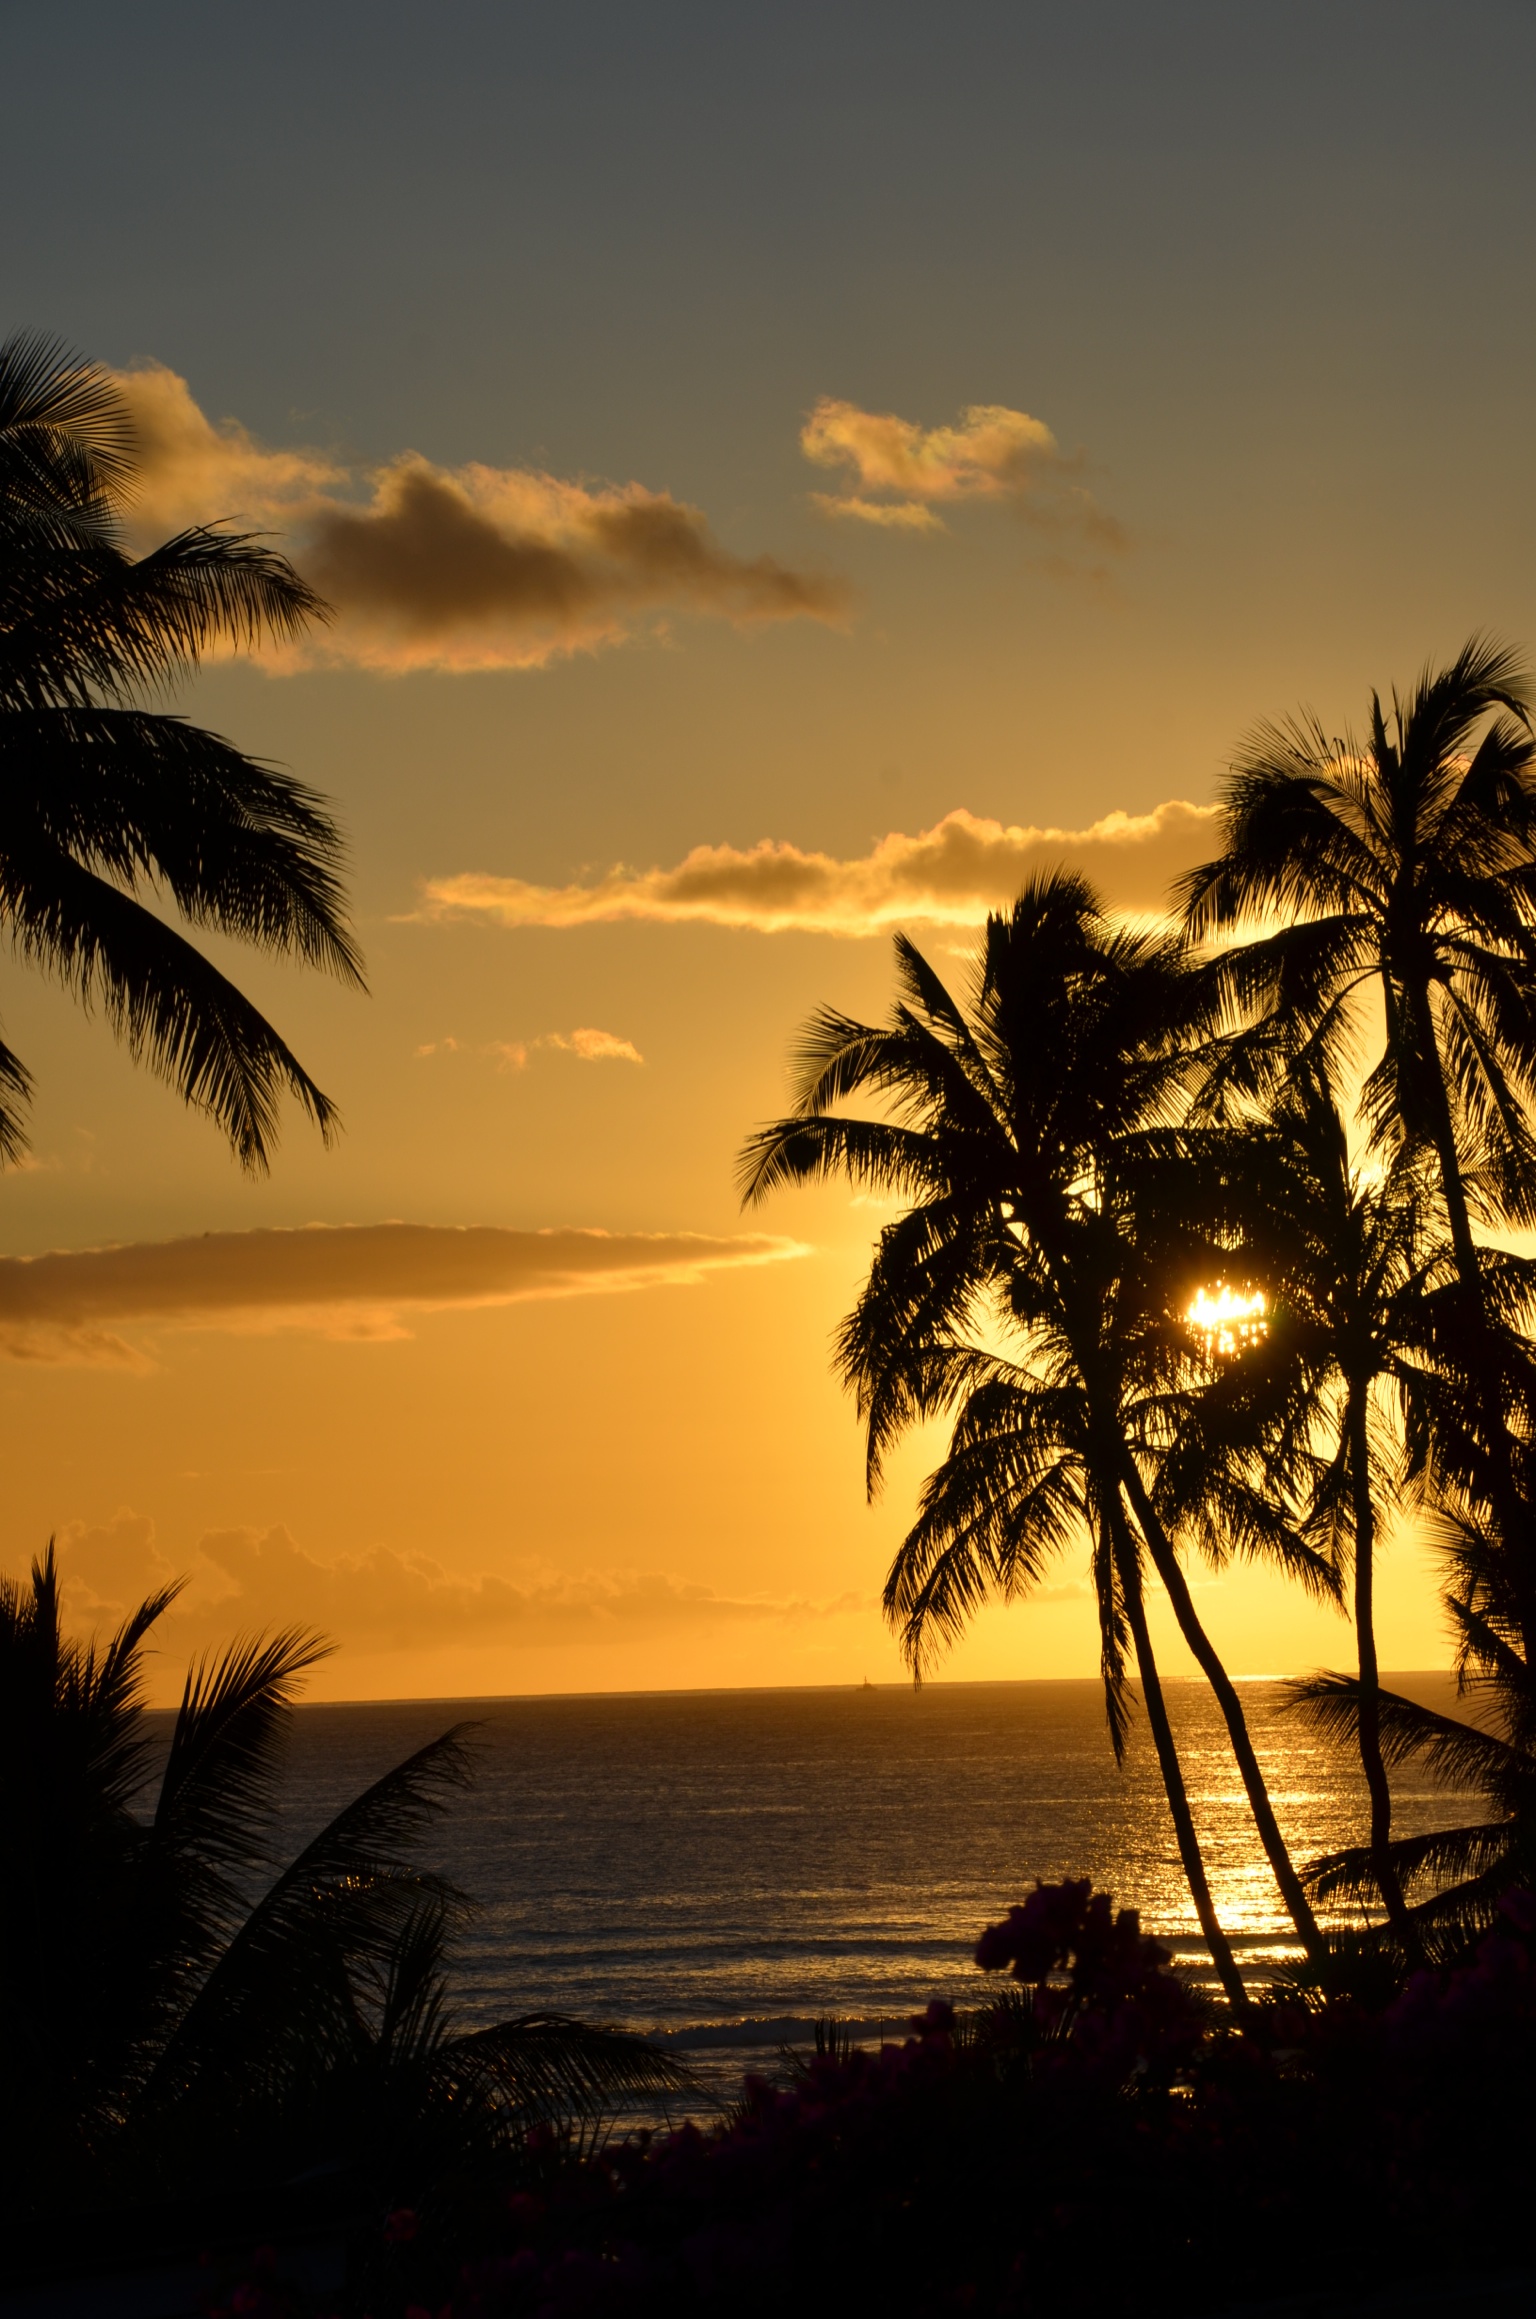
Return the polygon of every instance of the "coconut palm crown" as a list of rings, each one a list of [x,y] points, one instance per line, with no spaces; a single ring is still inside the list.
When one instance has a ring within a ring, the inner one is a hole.
[[[1310,715],[1260,727],[1235,761],[1225,788],[1222,855],[1182,880],[1178,894],[1192,938],[1239,937],[1210,967],[1223,992],[1268,1028],[1284,1051],[1308,1046],[1337,1065],[1363,1034],[1362,1002],[1374,991],[1383,1011],[1382,1047],[1364,1086],[1363,1115],[1377,1141],[1425,1144],[1438,1158],[1457,1262],[1470,1286],[1475,1283],[1471,1212],[1528,1218],[1536,1211],[1536,1154],[1527,1111],[1536,1089],[1536,750],[1528,670],[1513,651],[1475,637],[1446,669],[1427,672],[1389,714],[1373,693],[1368,738],[1334,738]]]
[[[129,554],[123,526],[138,471],[129,413],[111,375],[44,338],[18,335],[0,349],[0,914],[18,957],[56,977],[87,1008],[99,1006],[117,1037],[223,1129],[243,1167],[258,1172],[269,1164],[283,1091],[293,1093],[329,1139],[337,1112],[257,1008],[152,903],[167,902],[192,928],[213,930],[361,982],[361,961],[345,920],[337,829],[314,793],[207,731],[149,705],[217,646],[294,641],[325,609],[288,562],[254,537],[215,526],[188,529],[142,557]],[[10,1048],[0,1044],[0,1158],[22,1153],[31,1074]]]

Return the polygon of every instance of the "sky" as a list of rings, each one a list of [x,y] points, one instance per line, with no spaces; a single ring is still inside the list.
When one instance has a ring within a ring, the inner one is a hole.
[[[1255,721],[1311,704],[1334,730],[1480,627],[1533,644],[1533,14],[1522,4],[1128,4],[507,4],[207,7],[12,0],[0,18],[3,327],[48,330],[121,374],[145,454],[135,538],[226,515],[267,532],[329,598],[337,617],[299,650],[209,666],[174,705],[326,794],[343,825],[369,995],[212,943],[344,1113],[333,1150],[291,1109],[270,1178],[245,1178],[214,1131],[15,960],[0,973],[0,1018],[38,1082],[31,1161],[0,1178],[0,1566],[18,1572],[52,1533],[84,1624],[183,1574],[156,1683],[240,1626],[303,1619],[337,1639],[315,1691],[336,1698],[899,1679],[878,1591],[939,1440],[913,1441],[868,1507],[857,1426],[827,1357],[883,1216],[833,1188],[739,1210],[733,1162],[746,1134],[782,1106],[793,1033],[815,1005],[881,1014],[897,925],[958,978],[980,917],[1047,861],[1076,860],[1129,908],[1204,855],[1221,770]],[[1260,1571],[1200,1575],[1200,1609],[1237,1673],[1270,1674],[1347,1657],[1348,1629]],[[944,1669],[958,1677],[1092,1674],[1098,1645],[1080,1563],[1035,1598],[985,1615]],[[1380,1581],[1383,1664],[1446,1663],[1432,1567],[1405,1537]]]

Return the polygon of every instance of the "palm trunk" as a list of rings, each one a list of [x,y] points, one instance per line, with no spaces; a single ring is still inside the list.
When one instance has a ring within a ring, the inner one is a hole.
[[[1459,1282],[1487,1351],[1478,1394],[1494,1507],[1510,1567],[1527,1663],[1536,1663],[1536,1576],[1533,1572],[1529,1527],[1514,1473],[1507,1427],[1497,1382],[1502,1356],[1487,1310],[1455,1135],[1451,1108],[1427,984],[1409,992],[1416,1036],[1425,1062],[1431,1125]]]
[[[1431,1114],[1431,1133],[1436,1152],[1455,1259],[1462,1287],[1480,1315],[1483,1311],[1482,1286],[1451,1111],[1427,988],[1415,988],[1410,996],[1415,1035],[1427,1068],[1425,1087]]]
[[[1135,1648],[1141,1692],[1158,1757],[1183,1869],[1199,1922],[1216,1971],[1235,2013],[1246,2017],[1251,2004],[1227,1936],[1220,1923],[1212,1897],[1148,1629],[1140,1576],[1122,1518],[1114,1523],[1114,1552],[1127,1618]]]
[[[1347,1412],[1354,1511],[1355,1603],[1359,1690],[1358,1744],[1370,1802],[1370,1846],[1373,1872],[1392,1928],[1411,1964],[1421,1961],[1421,1949],[1389,1851],[1391,1832],[1391,1793],[1380,1742],[1379,1677],[1373,1622],[1373,1575],[1375,1520],[1370,1488],[1367,1387],[1351,1384]]]
[[[1166,1590],[1185,1641],[1209,1683],[1221,1710],[1257,1831],[1298,1936],[1312,1965],[1325,1970],[1330,1957],[1274,1813],[1236,1690],[1199,1619],[1175,1551],[1151,1503],[1133,1457],[1127,1447],[1121,1466],[1124,1485],[1156,1570]]]

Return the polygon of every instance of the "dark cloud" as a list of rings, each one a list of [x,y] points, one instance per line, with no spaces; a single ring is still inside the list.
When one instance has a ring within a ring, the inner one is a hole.
[[[767,555],[743,560],[719,546],[700,512],[661,494],[580,487],[531,474],[471,468],[453,476],[414,460],[387,471],[366,509],[330,502],[313,515],[302,557],[307,573],[341,614],[340,650],[378,666],[530,664],[560,652],[615,639],[637,617],[678,609],[748,623],[803,617],[834,619],[843,609],[844,593],[836,583],[795,572]]]
[[[399,1336],[401,1310],[483,1305],[696,1280],[708,1271],[760,1264],[797,1252],[793,1243],[763,1235],[613,1234],[595,1230],[516,1231],[493,1227],[441,1227],[398,1224],[261,1230],[0,1260],[0,1354],[19,1359],[135,1363],[143,1358],[111,1331],[113,1323],[158,1321],[205,1328],[303,1326],[336,1336]]]

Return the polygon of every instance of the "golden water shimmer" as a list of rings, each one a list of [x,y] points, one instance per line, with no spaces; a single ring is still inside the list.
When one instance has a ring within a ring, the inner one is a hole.
[[[467,1947],[462,1995],[484,2019],[540,2005],[742,2044],[773,2041],[823,2012],[895,2027],[936,1993],[974,2003],[987,1986],[970,1960],[978,1934],[1040,1880],[1090,1876],[1193,1963],[1202,1955],[1151,1746],[1139,1720],[1123,1772],[1115,1769],[1095,1682],[1043,1682],[752,1691],[315,1707],[300,1711],[293,1763],[296,1817],[310,1825],[375,1772],[462,1714],[481,1721],[481,1776],[435,1838],[437,1862],[484,1904]],[[1256,1841],[1222,1727],[1203,1684],[1172,1682],[1167,1688],[1219,1911],[1242,1957],[1257,1964],[1291,1953],[1288,1921]],[[1357,1767],[1283,1710],[1281,1685],[1248,1682],[1241,1692],[1281,1821],[1300,1861],[1361,1833],[1366,1802]],[[1396,1799],[1403,1833],[1455,1821],[1457,1799],[1410,1772]],[[1450,1705],[1448,1679],[1400,1677],[1421,1696]]]

